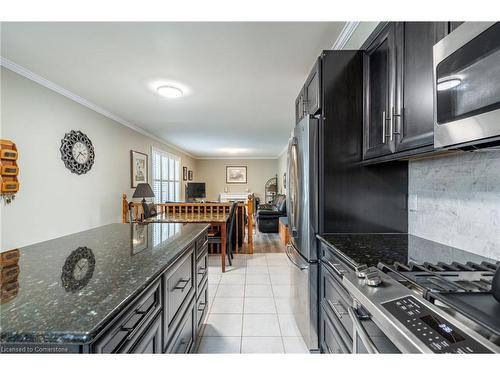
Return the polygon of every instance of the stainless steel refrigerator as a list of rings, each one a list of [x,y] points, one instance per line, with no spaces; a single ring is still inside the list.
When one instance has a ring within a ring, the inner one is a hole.
[[[288,147],[288,183],[287,206],[288,220],[290,231],[291,242],[286,249],[286,253],[289,259],[294,265],[292,273],[292,288],[293,310],[296,322],[304,340],[310,351],[317,351],[319,347],[318,338],[318,260],[316,248],[316,233],[318,233],[318,214],[317,210],[318,190],[318,119],[305,116],[294,128]]]

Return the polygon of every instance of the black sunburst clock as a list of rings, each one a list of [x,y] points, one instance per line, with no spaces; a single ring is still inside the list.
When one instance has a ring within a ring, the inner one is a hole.
[[[61,158],[65,164],[65,165],[71,172],[79,175],[87,173],[92,168],[95,157],[94,149],[91,141],[88,136],[81,132],[72,130],[71,132],[65,134],[65,136],[61,141],[61,145],[60,149],[61,153]]]

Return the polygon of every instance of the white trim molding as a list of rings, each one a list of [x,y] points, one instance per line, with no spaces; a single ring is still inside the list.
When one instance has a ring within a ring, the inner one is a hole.
[[[288,150],[288,143],[279,154],[277,157],[277,159],[281,158]]]
[[[351,22],[346,22],[341,32],[337,38],[331,49],[334,50],[342,50],[349,40],[360,23],[361,22],[353,21],[349,21]]]
[[[70,91],[56,84],[33,72],[4,57],[0,56],[0,65],[20,75],[45,87],[90,109],[110,119],[159,142],[194,159],[198,158],[186,151],[168,142],[161,138],[150,133],[138,126],[104,109],[82,97],[77,95]]]
[[[233,155],[231,156],[215,156],[211,157],[207,156],[205,157],[201,156],[195,158],[198,160],[249,160],[260,159],[271,160],[275,160],[279,158],[279,156],[241,156]]]

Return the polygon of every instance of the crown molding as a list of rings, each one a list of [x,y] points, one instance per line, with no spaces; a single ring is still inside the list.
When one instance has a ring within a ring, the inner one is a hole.
[[[337,38],[331,49],[334,50],[339,50],[343,49],[360,23],[361,22],[353,21],[349,21],[351,22],[346,22],[341,32]]]
[[[255,157],[249,156],[246,157],[230,156],[225,157],[221,156],[215,156],[213,157],[196,157],[197,160],[276,160],[280,157],[274,156],[253,156]]]
[[[279,154],[278,153],[277,159],[281,158],[288,150],[288,146],[287,144]]]
[[[198,158],[183,149],[170,143],[159,137],[152,134],[138,126],[104,109],[84,98],[54,83],[39,75],[4,57],[0,56],[0,65],[22,76],[47,88],[96,112],[141,134],[153,139],[165,145],[194,159]]]

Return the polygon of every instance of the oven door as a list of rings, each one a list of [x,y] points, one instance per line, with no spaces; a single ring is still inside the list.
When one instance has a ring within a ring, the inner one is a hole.
[[[500,139],[500,65],[500,23],[488,22],[466,22],[434,46],[434,95],[435,105],[434,128],[434,144],[436,148],[454,148],[494,141]]]

